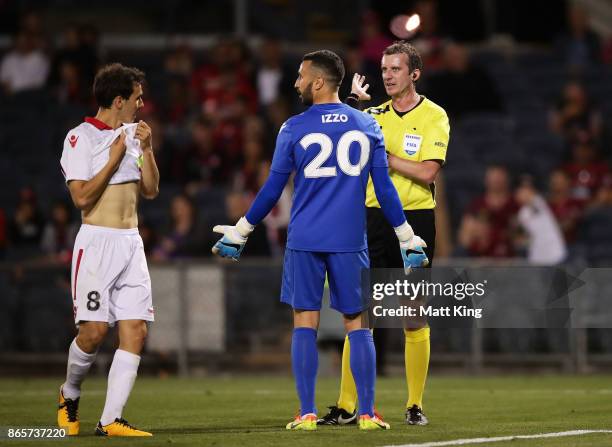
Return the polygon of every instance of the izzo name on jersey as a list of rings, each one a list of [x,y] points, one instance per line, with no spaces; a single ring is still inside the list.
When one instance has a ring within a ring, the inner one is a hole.
[[[332,113],[330,114],[325,114],[321,116],[322,122],[323,123],[336,123],[340,122],[345,123],[349,120],[348,119],[347,115],[343,114]]]

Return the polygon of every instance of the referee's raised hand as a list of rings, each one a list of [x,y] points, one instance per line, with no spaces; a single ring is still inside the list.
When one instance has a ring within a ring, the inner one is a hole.
[[[364,85],[365,80],[365,76],[360,75],[359,73],[355,73],[353,77],[351,91],[351,95],[355,95],[361,101],[367,101],[371,99],[371,96],[367,92],[369,87],[369,83]]]

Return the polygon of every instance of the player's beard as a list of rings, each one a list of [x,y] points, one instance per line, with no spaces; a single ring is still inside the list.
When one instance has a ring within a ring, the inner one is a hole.
[[[303,92],[300,92],[300,98],[303,104],[307,106],[309,106],[313,104],[313,95],[312,90],[313,82],[310,82],[306,87]]]

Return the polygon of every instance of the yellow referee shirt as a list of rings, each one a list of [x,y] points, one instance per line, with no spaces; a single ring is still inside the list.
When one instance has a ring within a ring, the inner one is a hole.
[[[401,116],[393,109],[391,99],[377,107],[367,108],[365,112],[371,114],[380,125],[384,138],[387,152],[401,158],[414,161],[438,160],[445,161],[450,131],[449,121],[445,110],[422,95],[421,100],[413,109]],[[415,182],[391,169],[390,176],[405,210],[433,209],[436,205],[435,198],[435,184],[428,185]],[[366,207],[381,207],[375,195],[371,177],[367,185]]]

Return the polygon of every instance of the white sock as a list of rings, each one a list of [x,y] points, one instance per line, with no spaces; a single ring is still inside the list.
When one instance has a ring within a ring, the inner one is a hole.
[[[79,398],[80,394],[81,385],[85,377],[96,357],[97,352],[89,354],[81,350],[78,346],[75,338],[70,346],[68,359],[66,380],[62,387],[62,391],[65,398],[72,399]]]
[[[111,367],[109,371],[107,394],[104,409],[100,421],[103,426],[114,422],[116,418],[121,418],[123,409],[131,392],[133,385],[135,381],[140,360],[140,356],[123,350],[117,349],[115,353]]]

